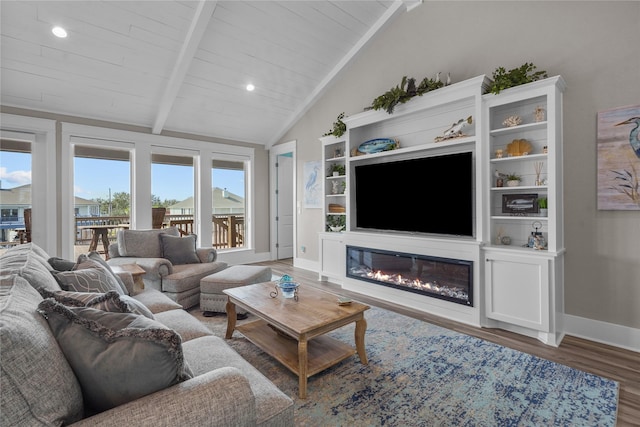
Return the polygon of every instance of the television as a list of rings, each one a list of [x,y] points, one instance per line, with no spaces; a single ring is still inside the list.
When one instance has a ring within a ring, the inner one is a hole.
[[[472,152],[457,153],[371,164],[356,165],[354,169],[355,183],[355,213],[356,231],[382,231],[420,233],[453,236],[474,237],[474,165]]]

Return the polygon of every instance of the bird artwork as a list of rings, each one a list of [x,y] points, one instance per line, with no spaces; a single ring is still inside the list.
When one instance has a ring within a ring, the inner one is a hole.
[[[317,180],[318,170],[315,166],[308,176],[305,184],[305,188],[306,190],[310,190],[317,185]]]
[[[455,138],[466,136],[466,135],[462,133],[462,129],[469,124],[473,124],[472,116],[467,117],[469,118],[459,120],[451,126],[451,127],[444,131],[444,135],[435,138],[435,142],[439,142],[450,139]]]
[[[629,119],[615,125],[616,126],[631,124],[635,124],[635,127],[630,131],[629,138],[629,143],[634,152],[639,159],[640,157],[640,117],[633,117]]]

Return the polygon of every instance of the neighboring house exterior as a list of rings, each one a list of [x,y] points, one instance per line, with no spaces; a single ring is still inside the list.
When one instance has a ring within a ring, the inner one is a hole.
[[[24,229],[24,210],[30,208],[32,204],[31,184],[27,184],[9,189],[0,189],[0,230],[2,230],[0,237],[0,241],[5,241],[12,240],[15,234],[15,229]],[[85,199],[79,197],[75,197],[75,212],[76,216],[100,216],[100,206],[97,202]]]
[[[245,202],[244,198],[225,190],[214,186],[212,195],[213,205],[212,213],[215,215],[230,215],[228,214],[244,215],[245,211]],[[194,215],[194,197],[190,197],[182,201],[168,207],[168,215]]]

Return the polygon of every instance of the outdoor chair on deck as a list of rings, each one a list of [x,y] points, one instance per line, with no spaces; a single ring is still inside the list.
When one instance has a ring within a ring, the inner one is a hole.
[[[28,209],[24,209],[24,214],[23,212],[24,218],[25,230],[18,233],[20,244],[27,243],[31,242],[31,225],[32,221],[31,208],[26,208]]]
[[[155,229],[159,229],[163,228],[164,221],[166,214],[166,208],[152,208],[152,228]]]

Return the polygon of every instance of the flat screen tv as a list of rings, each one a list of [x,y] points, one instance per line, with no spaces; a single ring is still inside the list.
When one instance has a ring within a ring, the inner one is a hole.
[[[364,230],[393,231],[442,235],[474,237],[474,175],[473,156],[471,152],[463,152],[429,157],[355,166],[355,206],[356,230]]]

